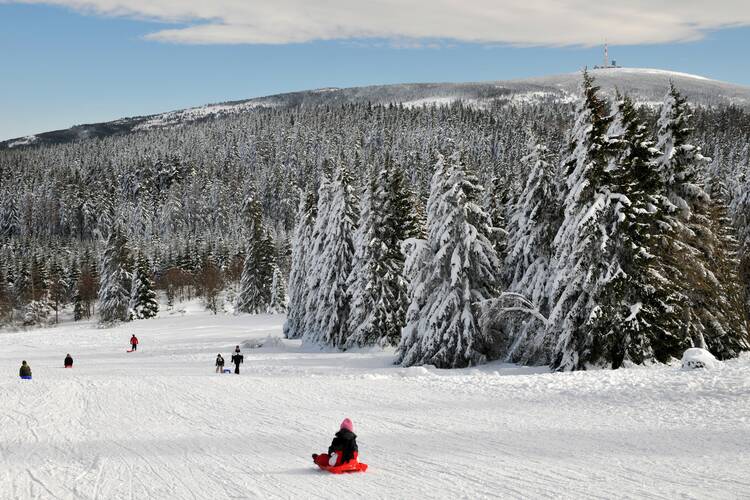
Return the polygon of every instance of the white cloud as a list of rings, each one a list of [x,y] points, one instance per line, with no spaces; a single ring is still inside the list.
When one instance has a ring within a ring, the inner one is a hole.
[[[181,24],[179,28],[156,31],[146,36],[150,40],[189,44],[280,44],[321,40],[383,39],[400,40],[451,40],[469,42],[527,45],[596,45],[606,39],[613,44],[641,44],[696,40],[702,38],[707,31],[733,26],[750,25],[750,0],[626,0],[619,2],[608,0],[0,0],[0,2],[51,4],[69,7],[85,13],[142,18]]]

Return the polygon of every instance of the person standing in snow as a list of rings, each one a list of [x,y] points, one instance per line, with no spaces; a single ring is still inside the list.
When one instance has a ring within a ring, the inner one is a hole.
[[[222,373],[223,371],[224,366],[225,362],[224,359],[221,354],[217,354],[216,365],[216,373]]]
[[[235,374],[240,374],[240,371],[239,366],[243,363],[244,359],[243,355],[241,354],[236,350],[234,355],[232,356],[231,360],[234,365],[235,363]]]
[[[72,368],[73,366],[73,359],[70,354],[67,354],[64,360],[64,367],[67,368]]]
[[[324,467],[332,467],[341,465],[353,460],[355,463],[358,459],[358,446],[356,440],[357,436],[353,432],[353,423],[349,418],[345,418],[340,425],[340,429],[336,434],[326,454],[313,454],[312,457],[315,464]]]
[[[133,334],[130,340],[131,348],[132,351],[136,351],[137,350],[137,346],[139,342],[138,338]]]
[[[19,376],[24,379],[31,379],[32,375],[31,369],[30,367],[25,360],[23,360],[19,372]]]

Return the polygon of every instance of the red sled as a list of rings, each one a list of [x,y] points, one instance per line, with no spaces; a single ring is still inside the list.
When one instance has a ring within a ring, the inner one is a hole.
[[[334,474],[338,474],[360,472],[365,472],[369,466],[366,464],[353,461],[348,462],[337,466],[327,466],[319,465],[320,469],[327,471]]]

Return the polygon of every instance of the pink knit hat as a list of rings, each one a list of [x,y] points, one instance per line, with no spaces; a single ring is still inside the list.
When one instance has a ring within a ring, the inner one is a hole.
[[[340,426],[341,431],[342,430],[347,430],[351,432],[353,432],[353,423],[349,418],[345,418],[342,422]]]

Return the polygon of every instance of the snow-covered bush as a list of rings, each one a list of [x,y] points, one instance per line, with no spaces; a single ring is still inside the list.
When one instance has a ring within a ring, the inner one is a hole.
[[[25,306],[23,310],[23,326],[30,326],[47,324],[52,312],[51,304],[45,300],[39,300],[37,301],[32,301]]]

